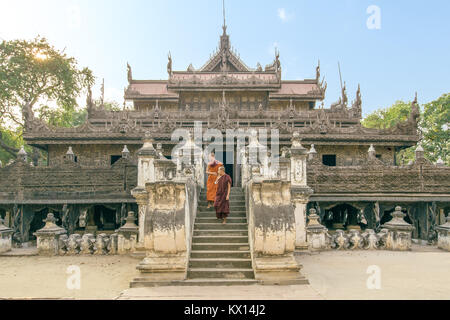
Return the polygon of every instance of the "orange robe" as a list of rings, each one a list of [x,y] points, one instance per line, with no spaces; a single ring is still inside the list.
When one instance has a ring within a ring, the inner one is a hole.
[[[211,201],[214,202],[215,200],[217,189],[217,185],[215,184],[216,178],[217,180],[217,175],[208,175],[207,186],[207,201]],[[218,161],[217,160],[215,166],[208,165],[207,170],[209,172],[213,172],[217,173],[219,168],[223,165]]]

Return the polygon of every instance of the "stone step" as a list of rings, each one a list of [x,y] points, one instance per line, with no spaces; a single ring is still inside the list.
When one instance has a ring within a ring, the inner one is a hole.
[[[231,223],[223,224],[220,222],[216,222],[218,223],[195,223],[194,228],[194,230],[221,230],[226,229],[243,230],[247,230],[248,228],[248,224],[246,223]]]
[[[204,278],[235,279],[254,279],[254,274],[253,269],[249,268],[234,268],[236,269],[228,268],[189,268],[187,275],[189,279],[199,278],[206,279]]]
[[[245,208],[245,201],[237,200],[233,199],[231,199],[229,200],[230,206],[244,206]],[[206,201],[202,201],[202,200],[198,202],[198,206],[201,207],[206,207],[208,206],[208,202]]]
[[[234,205],[230,204],[229,209],[230,207],[230,211],[245,211],[246,209],[245,205]],[[198,210],[201,211],[215,211],[214,207],[209,208],[206,206],[198,206]]]
[[[195,223],[213,223],[222,222],[222,220],[215,217],[197,217]],[[227,219],[227,223],[247,223],[247,218],[245,217],[238,217],[232,216],[230,215]]]
[[[230,208],[230,213],[239,213],[246,214],[246,210],[245,207],[243,207],[239,209],[234,208]],[[216,212],[214,208],[209,208],[203,209],[202,210],[198,209],[197,212],[200,213],[206,213],[215,214]]]
[[[248,236],[193,236],[192,238],[192,242],[193,244],[204,243],[242,243],[247,242],[248,244]]]
[[[248,230],[233,230],[226,229],[222,230],[194,230],[194,232],[193,236],[243,236],[248,236]]]
[[[232,199],[241,200],[245,201],[245,195],[243,193],[239,193],[231,192],[230,194],[230,198]],[[205,193],[200,193],[198,199],[202,201],[206,201],[207,199],[207,194]]]
[[[214,218],[216,217],[216,213],[214,212],[198,212],[196,217],[199,218]],[[236,211],[234,212],[230,212],[229,217],[229,218],[233,217],[240,218],[246,218],[246,212],[240,211]]]
[[[204,278],[190,279],[184,280],[162,281],[150,281],[144,278],[135,278],[130,284],[130,288],[148,287],[165,286],[236,286],[251,285],[255,285],[259,283],[259,281],[254,279],[237,279],[209,278],[202,279]]]
[[[226,269],[230,268],[231,269],[252,269],[252,263],[251,259],[239,258],[191,258],[189,262],[189,268],[209,268]]]
[[[248,242],[244,242],[246,243],[193,243],[192,246],[192,250],[195,251],[205,251],[203,250],[210,251],[246,251],[250,250],[250,248]]]
[[[196,251],[191,251],[191,259],[194,258],[233,258],[246,259],[250,259],[251,255],[250,256],[250,251],[246,251],[226,250],[194,250]]]

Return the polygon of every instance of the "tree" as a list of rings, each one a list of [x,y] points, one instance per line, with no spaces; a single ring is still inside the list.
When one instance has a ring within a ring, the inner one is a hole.
[[[76,114],[75,108],[77,104],[76,99],[84,89],[92,85],[94,81],[91,69],[86,68],[80,69],[75,59],[56,49],[44,38],[38,37],[30,41],[24,40],[3,41],[0,46],[0,129],[2,134],[0,138],[0,148],[14,156],[17,151],[17,145],[8,145],[6,130],[19,134],[19,141],[24,127],[24,109],[27,104],[32,111],[42,111],[44,117],[57,124],[69,125],[67,119]],[[47,104],[48,100],[56,104],[55,110],[51,112]],[[58,114],[63,118],[56,120]]]
[[[449,130],[450,122],[450,93],[447,93],[435,100],[424,105],[421,125],[423,136],[423,146],[429,160],[435,162],[440,158],[448,165],[450,165],[450,134]]]
[[[377,110],[365,117],[362,122],[364,126],[369,128],[384,129],[390,128],[395,126],[398,122],[405,121],[408,117],[411,110],[411,103],[407,103],[402,101],[398,101],[389,108],[381,109]]]
[[[440,156],[450,166],[450,156],[449,154],[450,140],[448,128],[450,120],[450,94],[445,94],[436,100],[426,104],[421,107],[421,116],[419,124],[419,129],[422,133],[422,137],[421,142],[424,149],[426,158],[435,163]],[[365,117],[362,121],[363,126],[370,128],[385,129],[393,127],[398,123],[406,120],[411,110],[411,102],[397,101],[395,104],[388,108],[377,110]],[[400,151],[397,155],[397,163],[408,162],[415,159],[415,147],[411,147]]]

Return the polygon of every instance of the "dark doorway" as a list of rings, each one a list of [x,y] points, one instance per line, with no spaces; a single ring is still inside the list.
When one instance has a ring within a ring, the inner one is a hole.
[[[216,159],[222,163],[224,164],[226,174],[227,174],[232,178],[233,186],[236,186],[234,171],[235,166],[234,165],[235,161],[234,160],[234,151],[226,152],[225,150],[224,152],[220,152],[216,153]]]

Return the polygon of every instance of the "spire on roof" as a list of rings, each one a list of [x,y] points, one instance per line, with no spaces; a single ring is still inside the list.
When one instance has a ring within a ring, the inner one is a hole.
[[[225,0],[223,0],[223,33],[225,36],[226,32],[226,22],[225,7]]]

